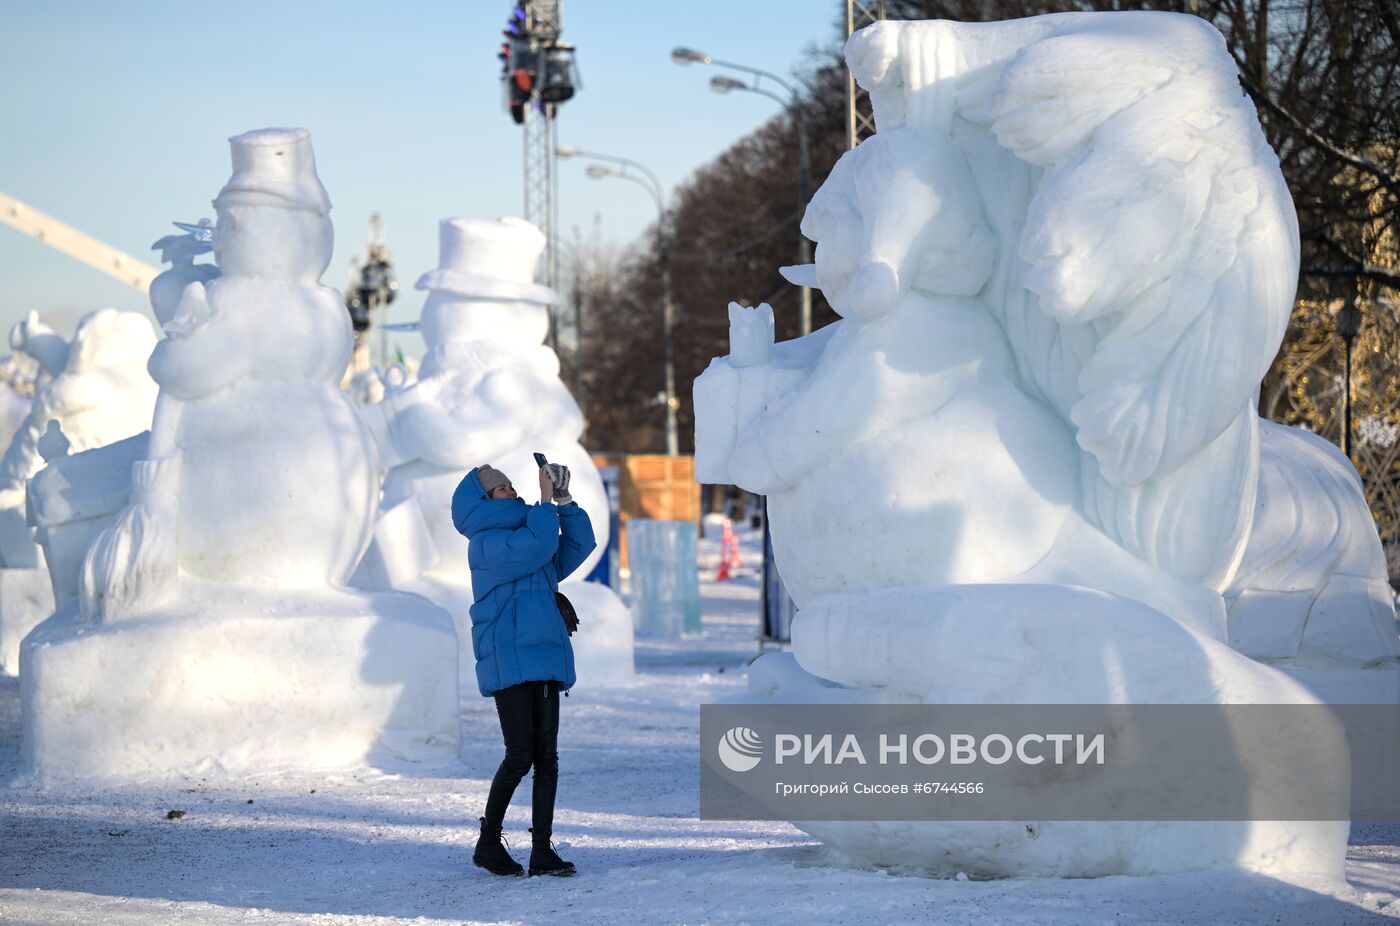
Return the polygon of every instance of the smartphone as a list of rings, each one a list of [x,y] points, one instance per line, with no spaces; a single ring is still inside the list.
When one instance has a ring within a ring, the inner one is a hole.
[[[533,456],[537,465],[542,468],[547,464],[547,460],[544,454],[538,452],[534,452]]]

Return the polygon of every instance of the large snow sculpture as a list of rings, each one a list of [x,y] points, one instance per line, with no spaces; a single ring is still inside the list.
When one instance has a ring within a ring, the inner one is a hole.
[[[387,383],[385,398],[363,410],[380,446],[381,464],[387,471],[375,537],[354,581],[364,588],[402,588],[425,595],[454,613],[464,644],[470,641],[468,609],[472,601],[467,560],[467,541],[451,522],[451,497],[466,472],[486,462],[504,471],[526,497],[538,480],[533,451],[572,469],[571,493],[591,519],[599,547],[573,574],[576,579],[588,574],[608,542],[609,508],[601,477],[579,440],[584,426],[581,411],[559,377],[559,360],[545,343],[554,291],[531,282],[546,239],[532,224],[512,217],[494,221],[453,218],[440,222],[440,266],[422,275],[416,287],[428,291],[419,327],[428,348],[414,381],[397,387]],[[582,630],[573,638],[580,683],[626,683],[633,678],[631,622],[618,619],[626,609],[606,587],[582,589],[573,581],[562,590],[578,602]],[[468,676],[463,691],[472,690],[470,649],[466,649],[463,664]]]
[[[0,461],[0,672],[17,673],[20,641],[37,624],[54,612],[54,602],[49,579],[26,520],[26,484],[45,465],[40,446],[46,431],[57,426],[75,452],[101,447],[141,432],[150,426],[157,388],[144,367],[157,341],[149,319],[137,313],[108,308],[89,313],[80,320],[70,343],[32,313],[10,332],[10,346],[34,358],[46,375]]]
[[[773,345],[770,310],[731,306],[731,356],[717,359],[696,382],[697,478],[766,493],[780,569],[800,612],[793,630],[794,656],[808,673],[853,687],[851,699],[969,703],[1297,703],[1315,699],[1304,687],[1230,649],[1223,597],[1249,545],[1261,465],[1254,393],[1280,342],[1295,290],[1298,256],[1296,222],[1285,185],[1218,33],[1194,17],[1135,14],[1063,14],[1005,23],[881,23],[855,35],[845,49],[852,73],[872,95],[879,133],[842,157],[806,212],[802,230],[817,242],[815,267],[785,268],[789,280],[819,285],[842,320],[805,338]],[[1347,826],[1327,823],[810,824],[803,826],[857,859],[994,875],[1147,873],[1236,865],[1271,871],[1339,871]],[[1373,659],[1393,661],[1395,626],[1376,619]]]
[[[316,174],[309,136],[304,130],[268,129],[231,138],[234,173],[214,203],[217,218],[212,247],[221,276],[189,281],[175,307],[153,300],[167,331],[148,364],[160,390],[148,446],[131,470],[130,503],[92,543],[83,566],[80,600],[37,629],[24,643],[22,695],[26,759],[39,774],[126,777],[204,767],[232,770],[275,764],[326,766],[360,761],[377,746],[416,747],[435,739],[456,743],[456,661],[449,615],[415,595],[351,593],[343,584],[368,543],[378,485],[375,447],[359,415],[337,385],[351,351],[351,330],[338,293],[318,284],[333,247],[329,200]]]

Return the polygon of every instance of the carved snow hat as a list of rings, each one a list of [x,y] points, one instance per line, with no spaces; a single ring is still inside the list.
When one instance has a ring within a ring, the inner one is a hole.
[[[300,128],[268,128],[248,132],[229,139],[232,155],[233,174],[214,201],[215,208],[237,203],[277,205],[327,214],[331,208],[329,197],[318,177],[309,132]]]
[[[416,289],[442,291],[460,296],[533,302],[548,305],[558,302],[558,295],[551,289],[533,282],[536,267],[546,244],[546,237],[532,224],[519,218],[503,218],[495,221],[459,218],[441,220],[439,267],[422,275],[416,283]]]

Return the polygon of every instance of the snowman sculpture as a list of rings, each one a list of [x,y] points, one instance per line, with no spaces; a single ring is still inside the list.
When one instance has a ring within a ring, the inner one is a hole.
[[[843,156],[807,210],[801,227],[817,244],[815,266],[784,269],[790,281],[819,286],[843,319],[799,340],[773,344],[771,310],[730,306],[731,350],[695,381],[697,478],[766,493],[778,565],[797,606],[792,653],[763,657],[749,677],[754,700],[977,704],[1314,704],[1317,692],[1233,649],[1224,593],[1243,562],[1258,562],[1249,581],[1286,589],[1288,565],[1305,555],[1271,538],[1258,558],[1249,553],[1262,465],[1255,393],[1287,326],[1298,270],[1297,230],[1286,185],[1217,31],[1193,17],[1149,13],[1053,15],[1006,23],[886,22],[856,33],[845,48],[852,74],[872,94],[879,132]],[[1345,851],[1345,822],[1007,822],[1001,823],[805,822],[798,824],[857,861],[995,876],[1088,876],[1241,867],[1273,873],[1339,875]],[[1340,555],[1348,544],[1374,554],[1379,539],[1353,505],[1335,507],[1358,527],[1306,577],[1320,583],[1338,562],[1365,574],[1378,557]],[[1396,640],[1392,610],[1361,607],[1365,646],[1394,693]],[[1333,797],[1340,786],[1300,753],[1299,774]],[[1217,784],[1201,775],[1177,782],[1182,799]],[[1274,501],[1307,481],[1278,481]]]
[[[367,545],[379,486],[375,443],[338,383],[351,352],[351,330],[338,293],[318,284],[333,249],[329,199],[317,176],[309,135],[301,129],[266,129],[231,138],[233,174],[214,203],[217,216],[212,245],[220,275],[187,283],[148,365],[160,389],[146,457],[132,467],[130,503],[94,541],[84,562],[79,613],[61,613],[32,637],[23,653],[34,679],[25,689],[26,756],[39,772],[112,775],[215,764],[228,768],[276,764],[338,765],[361,760],[380,747],[455,742],[455,652],[449,615],[414,595],[350,593],[344,583]]]
[[[574,580],[588,574],[608,543],[609,507],[599,473],[579,441],[583,428],[582,412],[560,379],[558,356],[545,344],[555,292],[532,281],[546,240],[534,225],[519,219],[482,220],[453,218],[440,223],[440,266],[421,276],[416,288],[429,291],[418,326],[428,348],[413,382],[387,385],[384,399],[363,409],[378,444],[385,475],[379,516],[373,541],[353,581],[362,588],[404,588],[424,595],[454,613],[464,642],[470,639],[467,611],[472,601],[465,540],[451,520],[451,496],[467,472],[486,462],[504,471],[521,489],[538,483],[533,452],[571,468],[571,495],[589,514],[599,547],[573,574]],[[623,603],[606,586],[573,581],[564,588],[579,612],[583,629],[573,638],[580,680],[620,684],[632,679],[632,626]]]
[[[27,416],[34,392],[47,379],[47,374],[32,357],[20,351],[0,358],[0,444],[8,446]]]
[[[37,624],[54,612],[54,598],[43,559],[26,523],[27,482],[45,465],[41,447],[45,433],[56,428],[76,452],[102,447],[139,433],[150,425],[157,388],[144,367],[157,341],[149,319],[137,313],[108,308],[89,313],[81,319],[71,341],[66,341],[32,313],[10,331],[10,347],[33,358],[46,375],[0,461],[0,671],[17,674],[20,641]]]

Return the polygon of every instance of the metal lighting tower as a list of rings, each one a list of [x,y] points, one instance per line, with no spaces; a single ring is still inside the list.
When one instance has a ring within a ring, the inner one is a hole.
[[[502,62],[507,106],[514,120],[524,128],[523,163],[524,217],[542,230],[548,241],[538,280],[551,288],[558,289],[558,216],[554,124],[558,105],[573,97],[577,85],[573,46],[562,42],[562,0],[519,0],[510,14],[499,56]],[[557,324],[550,324],[551,346],[557,348]]]
[[[376,326],[379,330],[379,364],[386,369],[390,364],[387,334],[390,329],[388,321],[388,307],[396,297],[398,285],[385,239],[382,218],[378,212],[373,212],[369,218],[366,254],[362,263],[358,258],[352,258],[349,284],[346,289],[345,298],[354,331],[355,351],[352,360],[352,369],[357,372],[370,368],[369,331]]]
[[[859,88],[848,70],[847,79],[847,133],[848,147],[853,148],[862,140],[875,133],[874,115],[867,92]],[[886,0],[845,0],[846,14],[846,33],[847,39],[857,31],[876,22],[886,19]]]

